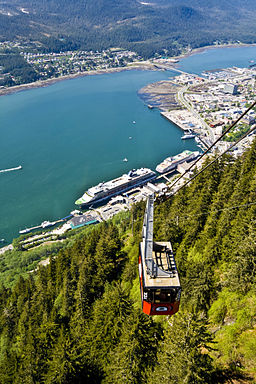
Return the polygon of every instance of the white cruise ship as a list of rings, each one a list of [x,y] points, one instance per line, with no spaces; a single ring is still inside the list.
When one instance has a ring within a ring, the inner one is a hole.
[[[156,176],[155,172],[147,168],[141,168],[136,170],[135,169],[131,170],[128,174],[124,174],[121,176],[108,182],[100,183],[96,186],[90,188],[74,203],[77,205],[82,206],[80,207],[91,205],[91,204],[101,202],[121,193],[125,192],[137,186],[139,186],[157,177]]]
[[[178,164],[182,163],[186,161],[190,161],[197,158],[199,155],[199,151],[191,152],[193,151],[186,150],[181,153],[175,156],[167,158],[156,167],[156,171],[160,173],[164,173],[169,171],[174,170],[177,168]]]

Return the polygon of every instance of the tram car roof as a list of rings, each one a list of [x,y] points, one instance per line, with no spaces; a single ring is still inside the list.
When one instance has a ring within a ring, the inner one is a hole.
[[[161,289],[180,288],[180,282],[176,265],[172,249],[171,242],[152,242],[152,245],[143,239],[144,240],[140,243],[143,277],[143,282],[144,288],[149,289]]]

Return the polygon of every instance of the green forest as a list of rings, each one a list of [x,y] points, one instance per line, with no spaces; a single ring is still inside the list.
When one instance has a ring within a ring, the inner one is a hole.
[[[14,253],[20,257],[16,262],[11,251],[2,256],[0,267],[0,275],[2,283],[0,297],[0,383],[7,384],[36,383],[159,384],[256,383],[256,235],[256,141],[250,148],[236,161],[230,156],[222,157],[186,187],[170,198],[158,198],[155,203],[154,235],[155,241],[172,241],[182,287],[181,305],[179,313],[171,317],[161,316],[149,317],[141,311],[138,271],[138,257],[145,202],[134,205],[130,212],[121,214],[110,221],[82,230],[70,236],[58,247],[39,248],[35,251],[22,251],[16,240]],[[40,257],[50,259],[50,264],[29,273],[30,268],[34,270]]]
[[[135,0],[10,0],[0,3],[0,85],[8,87],[40,80],[40,73],[21,56],[20,52],[40,53],[76,51],[80,50],[91,51],[102,51],[106,49],[117,47],[134,51],[145,60],[159,55],[170,57],[179,55],[196,48],[212,45],[245,43],[250,44],[256,42],[255,12],[256,8],[254,0],[235,0],[231,2],[227,0],[210,0],[206,2],[202,0],[180,0],[179,2],[172,0],[139,1]],[[8,53],[1,49],[3,41],[10,48]],[[54,76],[54,71],[49,70],[48,77]]]
[[[35,81],[39,79],[38,75],[31,65],[27,63],[17,50],[13,49],[14,50],[6,49],[0,52],[0,66],[2,69],[2,74],[6,74],[7,76],[0,80],[0,86],[10,86],[25,83],[29,83]],[[14,76],[17,82],[14,82],[12,78]]]
[[[25,41],[37,41],[44,51],[52,51],[56,52],[73,49],[96,50],[101,50],[112,47],[129,48],[145,58],[153,56],[156,52],[173,56],[181,53],[183,49],[189,47],[193,48],[211,45],[215,42],[222,43],[232,42],[255,43],[256,39],[255,16],[255,2],[251,0],[242,1],[238,0],[229,1],[225,0],[210,0],[206,2],[202,0],[182,0],[178,1],[170,0],[141,1],[129,0],[35,0],[9,0],[0,4],[0,41]]]

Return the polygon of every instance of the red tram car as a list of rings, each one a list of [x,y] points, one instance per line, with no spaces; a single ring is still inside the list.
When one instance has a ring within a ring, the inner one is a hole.
[[[153,242],[153,213],[154,195],[151,195],[148,199],[144,219],[142,239],[140,245],[139,268],[139,272],[141,292],[142,308],[143,312],[149,315],[174,315],[179,309],[181,290],[180,282],[171,244],[170,242]]]

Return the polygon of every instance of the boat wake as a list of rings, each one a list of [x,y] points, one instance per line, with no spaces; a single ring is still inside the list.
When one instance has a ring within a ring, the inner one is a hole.
[[[22,169],[22,166],[20,165],[17,167],[12,168],[1,170],[0,169],[0,173],[2,173],[14,171]]]

